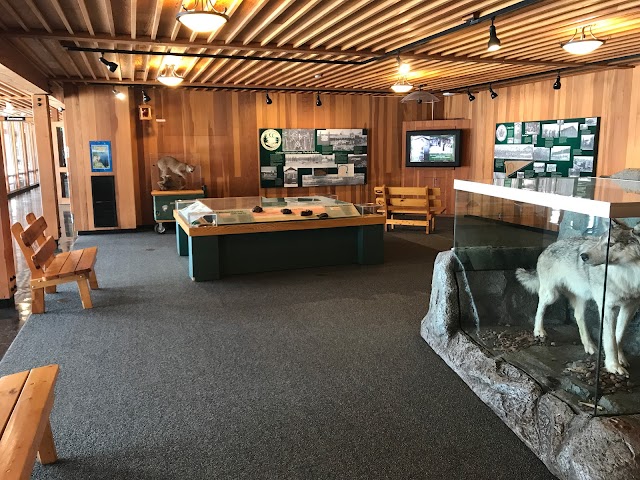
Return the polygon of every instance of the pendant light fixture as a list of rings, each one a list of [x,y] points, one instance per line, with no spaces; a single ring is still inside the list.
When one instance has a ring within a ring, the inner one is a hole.
[[[413,85],[408,82],[404,76],[401,76],[396,83],[391,86],[391,89],[396,93],[406,93],[412,90],[413,89]]]
[[[157,77],[157,80],[166,85],[172,87],[179,85],[185,79],[176,73],[176,66],[172,64],[166,64],[162,69]]]
[[[561,88],[560,74],[558,72],[556,80],[553,85],[553,89],[556,90],[560,90]]]
[[[322,102],[320,98],[319,91],[317,94],[316,101],[316,105],[317,107],[321,107],[322,106]]]
[[[488,46],[487,50],[492,52],[500,49],[501,43],[498,37],[497,38],[496,28],[494,24],[495,17],[492,17],[491,22],[489,33],[489,37]]]
[[[489,84],[489,90],[491,98],[492,99],[494,99],[498,97],[498,95],[492,88],[491,84]]]
[[[215,9],[216,0],[195,0],[192,10],[187,9],[183,3],[182,7],[183,11],[177,14],[176,20],[195,32],[200,33],[207,33],[215,31],[227,22],[229,18],[226,14],[227,10],[225,6],[221,11]]]
[[[399,56],[397,57],[398,71],[398,72],[401,77],[406,77],[409,73],[411,69],[410,65],[406,62],[402,62]]]
[[[582,27],[582,32],[579,39],[575,39],[578,34],[578,30],[577,28],[572,38],[568,42],[561,44],[562,48],[568,52],[573,54],[580,55],[591,53],[605,43],[605,41],[596,38],[591,31],[591,24],[586,26]],[[588,27],[590,38],[586,37],[585,31]]]
[[[273,102],[273,101],[270,97],[268,91],[265,94],[265,101],[267,105],[271,105]]]

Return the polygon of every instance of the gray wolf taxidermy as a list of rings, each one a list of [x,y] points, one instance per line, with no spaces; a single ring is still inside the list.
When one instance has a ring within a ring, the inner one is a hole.
[[[534,336],[544,338],[546,334],[543,324],[543,318],[546,308],[558,299],[560,294],[565,295],[573,308],[582,343],[587,354],[594,354],[597,349],[588,332],[584,316],[586,302],[591,299],[595,300],[599,312],[603,312],[603,296],[605,265],[608,251],[608,263],[606,293],[604,308],[603,342],[605,355],[605,367],[609,372],[622,375],[628,375],[626,368],[628,363],[621,347],[626,327],[640,306],[640,222],[633,229],[617,223],[609,232],[599,237],[587,238],[579,237],[560,240],[548,246],[538,258],[536,270],[531,272],[518,268],[515,276],[528,291],[538,294],[539,300],[535,319]]]

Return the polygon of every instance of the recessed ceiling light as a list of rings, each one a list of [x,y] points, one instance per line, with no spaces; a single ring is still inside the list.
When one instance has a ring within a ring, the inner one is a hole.
[[[442,95],[445,96],[453,96],[456,94],[452,92],[443,92]]]
[[[322,78],[323,75],[320,73],[316,74],[315,73],[314,78],[318,79],[321,78]]]

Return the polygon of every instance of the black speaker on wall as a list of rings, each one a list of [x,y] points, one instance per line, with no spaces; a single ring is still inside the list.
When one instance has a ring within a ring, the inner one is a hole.
[[[115,180],[114,176],[93,176],[91,179],[93,202],[94,222],[94,227],[117,227],[117,216],[115,190]]]

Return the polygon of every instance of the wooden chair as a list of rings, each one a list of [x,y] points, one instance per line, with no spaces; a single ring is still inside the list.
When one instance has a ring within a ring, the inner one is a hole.
[[[425,226],[427,235],[435,230],[435,217],[447,210],[443,206],[440,198],[441,192],[440,188],[418,187],[388,187],[385,185],[373,187],[376,197],[376,202],[386,214],[386,225],[392,229],[397,225]],[[398,215],[424,215],[425,219],[412,219],[404,217],[398,218]]]
[[[31,212],[27,217],[28,226],[25,230],[19,222],[12,225],[11,230],[26,260],[31,272],[30,286],[33,298],[32,313],[45,313],[44,293],[55,293],[57,285],[70,282],[77,282],[82,303],[85,309],[92,308],[92,304],[89,287],[97,290],[98,284],[94,268],[97,252],[97,247],[91,247],[84,249],[66,252],[55,255],[56,243],[51,236],[45,237],[44,232],[47,227],[44,217],[37,218]]]
[[[0,378],[0,478],[7,480],[29,479],[36,459],[43,465],[52,463],[58,460],[50,423],[50,415],[54,401],[54,387],[59,369],[58,365],[49,365],[5,376]]]

